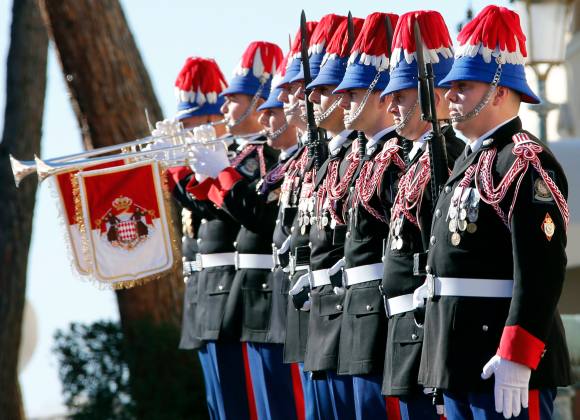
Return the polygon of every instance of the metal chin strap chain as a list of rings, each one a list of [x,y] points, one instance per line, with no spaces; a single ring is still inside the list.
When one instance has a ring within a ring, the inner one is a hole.
[[[297,113],[299,105],[300,105],[299,102],[296,102],[289,107],[283,110],[286,116],[294,115]]]
[[[242,122],[247,119],[248,116],[253,112],[262,92],[266,82],[266,80],[262,80],[259,86],[248,107],[241,116],[232,123],[228,122],[225,124],[230,128],[238,126]]]
[[[477,116],[489,102],[498,85],[501,78],[502,68],[502,64],[503,60],[499,57],[497,57],[496,62],[498,66],[492,81],[488,90],[477,105],[475,106],[473,110],[464,115],[456,117],[452,117],[451,120],[454,123],[463,122],[473,118]]]
[[[318,116],[315,116],[315,121],[317,125],[327,119],[333,112],[338,106],[340,103],[341,99],[337,99],[332,103],[328,109]]]
[[[411,118],[414,114],[419,104],[419,103],[418,99],[417,101],[411,108],[404,116],[402,121],[398,124],[396,125],[395,129],[397,133],[397,134],[402,135],[402,132],[406,127],[408,125]]]
[[[367,91],[361,102],[358,107],[355,111],[352,116],[349,115],[344,117],[344,121],[347,125],[351,124],[358,118],[365,106],[370,96],[379,80],[380,77],[383,70],[379,70],[373,80],[369,86]]]
[[[283,125],[274,131],[273,132],[269,132],[267,133],[267,137],[271,140],[275,140],[288,129],[289,126],[287,122],[285,121]]]

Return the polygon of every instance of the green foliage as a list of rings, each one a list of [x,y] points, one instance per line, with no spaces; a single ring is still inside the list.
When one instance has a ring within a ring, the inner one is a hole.
[[[95,420],[99,419],[122,420],[129,420],[134,418],[135,406],[131,397],[129,386],[129,371],[123,346],[123,335],[118,323],[106,321],[102,321],[87,325],[72,323],[68,331],[58,330],[55,334],[55,344],[53,350],[57,356],[59,364],[59,375],[61,380],[65,402],[74,420]]]
[[[124,337],[120,324],[113,322],[102,321],[87,325],[72,323],[68,331],[56,331],[54,350],[59,362],[59,372],[66,404],[73,420],[126,420],[207,419],[207,411],[205,404],[203,379],[195,352],[178,350],[179,332],[174,326],[165,324],[158,325],[147,321],[134,322],[131,326],[129,337]]]

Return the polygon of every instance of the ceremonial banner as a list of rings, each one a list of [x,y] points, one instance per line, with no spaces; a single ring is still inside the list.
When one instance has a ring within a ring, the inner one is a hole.
[[[72,265],[80,276],[87,276],[90,272],[90,266],[85,260],[83,253],[81,229],[77,219],[77,208],[75,204],[75,196],[73,190],[73,179],[80,170],[76,169],[57,175],[51,179],[52,183],[53,193],[56,199],[59,213],[64,229],[65,237],[70,260]],[[123,165],[124,160],[117,160],[117,161],[83,167],[83,170],[91,170]]]
[[[130,287],[158,277],[173,268],[175,256],[161,178],[158,163],[149,161],[85,172],[77,173],[79,199],[77,203],[82,211],[82,224],[85,231],[83,249],[90,265],[91,276],[94,280],[115,288]]]

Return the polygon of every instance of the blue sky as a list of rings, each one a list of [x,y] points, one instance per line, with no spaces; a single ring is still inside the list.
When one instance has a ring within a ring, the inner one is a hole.
[[[262,0],[233,1],[225,0],[219,2],[176,0],[165,2],[150,0],[125,0],[121,2],[153,83],[159,101],[166,116],[170,116],[174,111],[173,82],[187,56],[194,55],[213,57],[217,60],[226,76],[230,76],[246,45],[253,40],[266,40],[278,43],[285,51],[288,47],[288,34],[294,34],[298,26],[300,11],[304,8],[309,19],[317,19],[329,12],[344,14],[351,10],[354,16],[363,17],[374,11],[387,11],[401,14],[409,10],[435,7],[443,14],[454,37],[457,23],[464,19],[467,1],[449,0],[430,1],[422,0],[408,0],[394,3],[363,0],[354,1],[338,0],[331,2],[297,0],[289,2],[269,2]],[[37,316],[38,340],[34,355],[20,376],[27,416],[41,416],[66,412],[61,399],[56,360],[51,353],[53,332],[58,328],[64,328],[71,322],[89,322],[99,319],[119,319],[114,292],[99,290],[92,285],[74,278],[69,265],[54,203],[47,185],[42,185],[38,191],[28,272],[27,300],[33,305]],[[56,56],[52,47],[49,54],[47,92],[41,156],[52,157],[80,151],[82,147],[79,132]],[[4,0],[0,2],[0,128],[4,125],[4,117],[6,61],[9,41],[12,1]],[[476,12],[491,2],[474,0],[472,4]],[[509,3],[505,0],[494,3],[504,5]]]

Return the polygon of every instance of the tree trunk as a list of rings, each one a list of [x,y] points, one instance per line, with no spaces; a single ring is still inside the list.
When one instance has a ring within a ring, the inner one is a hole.
[[[153,121],[162,120],[162,113],[154,93],[152,85],[118,0],[39,0],[41,11],[50,36],[54,43],[70,93],[72,104],[82,132],[85,147],[89,149],[121,143],[148,135],[148,127],[144,110],[147,109]],[[180,324],[184,286],[180,275],[174,273],[144,285],[116,292],[121,321],[129,352],[133,355],[130,366],[132,380],[138,389],[151,375],[150,359],[141,355],[143,349],[150,348],[152,343],[146,343],[140,332],[144,322],[153,327],[172,327],[176,332]],[[159,364],[164,366],[164,373],[183,370],[186,363],[189,376],[196,376],[191,354],[165,357],[166,360],[158,360]],[[149,403],[155,395],[162,395],[169,384],[159,381],[149,384],[154,387],[148,390],[149,395],[134,395],[140,408]],[[183,388],[182,392],[192,393],[196,391]],[[147,417],[142,411],[140,418]],[[176,334],[174,347],[178,344]]]
[[[17,371],[25,295],[27,265],[37,184],[35,180],[24,181],[18,191],[15,186],[7,154],[12,154],[20,158],[32,159],[35,153],[39,154],[45,93],[48,37],[35,0],[13,0],[11,38],[7,64],[7,79],[4,130],[0,147],[0,195],[4,203],[0,207],[0,280],[0,390],[0,417],[18,420],[24,418]]]

